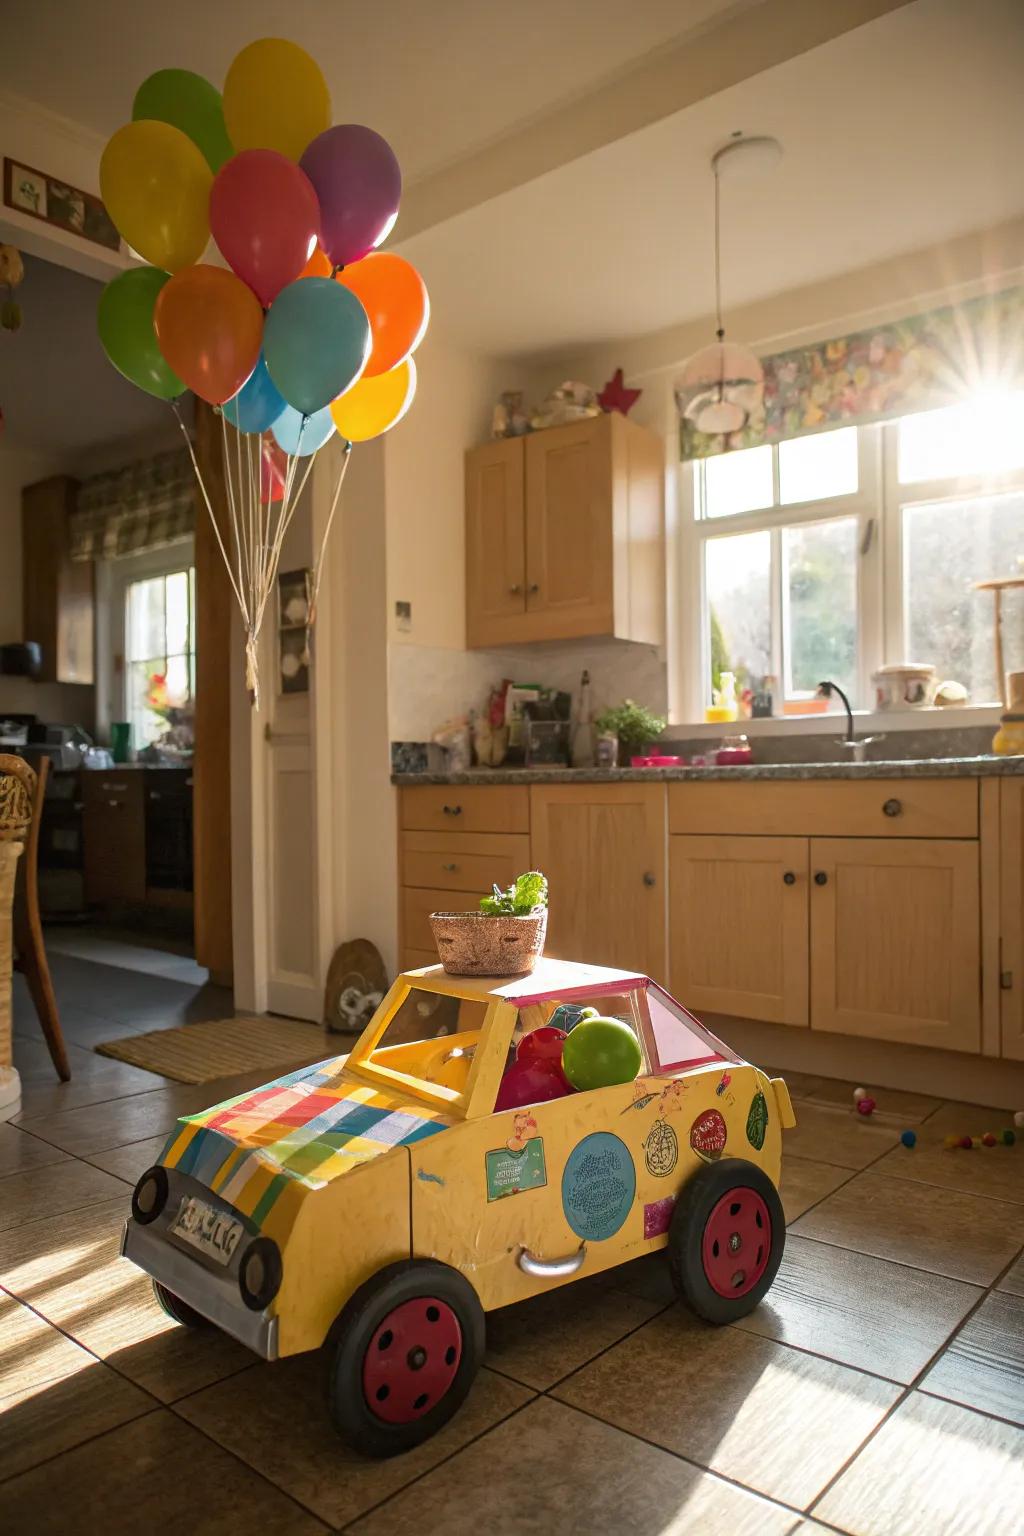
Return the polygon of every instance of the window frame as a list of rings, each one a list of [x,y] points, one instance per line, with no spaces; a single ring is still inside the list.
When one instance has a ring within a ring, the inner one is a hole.
[[[130,666],[127,657],[127,596],[129,587],[137,582],[168,575],[180,570],[195,567],[194,538],[190,535],[159,548],[96,563],[96,636],[98,663],[97,676],[96,726],[102,740],[113,721],[128,719],[128,693]],[[195,641],[195,614],[193,610],[193,645]],[[137,751],[140,744],[132,742]]]

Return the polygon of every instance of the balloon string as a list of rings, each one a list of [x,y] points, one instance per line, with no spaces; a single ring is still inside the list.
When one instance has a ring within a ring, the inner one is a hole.
[[[352,451],[352,441],[345,440],[344,456],[315,566],[309,608],[308,626],[311,630],[315,622],[318,597],[326,548]]]
[[[237,570],[238,590],[245,590],[245,585],[242,573],[242,559],[239,510],[236,498],[236,488],[233,482],[231,467],[231,458],[227,436],[227,425],[225,413],[221,409],[218,413],[220,417],[222,441],[222,456],[230,522],[234,537],[234,545]],[[247,610],[243,604],[243,617],[247,618]],[[240,476],[238,490],[240,496]]]
[[[176,401],[170,401],[171,406],[186,443],[192,464],[217,540],[227,573],[243,615],[246,615],[246,606],[234,576],[231,565],[203,478],[191,439],[178,409]]]
[[[267,602],[274,583],[284,536],[294,507],[292,498],[302,442],[309,416],[303,415],[294,456],[289,454],[285,491],[276,526],[273,541],[269,540],[269,517],[268,522],[268,537],[261,570],[261,597],[256,619],[257,631],[262,624]]]

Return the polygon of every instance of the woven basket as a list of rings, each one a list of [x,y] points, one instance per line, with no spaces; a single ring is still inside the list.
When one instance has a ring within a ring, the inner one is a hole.
[[[17,861],[23,849],[20,842],[0,840],[0,1069],[11,1066],[12,1060],[11,978],[12,974],[12,917]]]
[[[506,977],[530,974],[543,952],[547,920],[547,908],[529,915],[490,916],[476,912],[438,912],[430,914],[430,922],[441,963],[448,975]]]

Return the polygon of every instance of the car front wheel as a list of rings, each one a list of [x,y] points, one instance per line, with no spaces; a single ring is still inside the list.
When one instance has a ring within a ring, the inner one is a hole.
[[[701,1168],[679,1193],[669,1231],[668,1256],[675,1289],[697,1315],[715,1324],[728,1324],[752,1312],[771,1286],[781,1261],[785,1242],[785,1217],[776,1187],[761,1169],[744,1159],[730,1158]]]
[[[401,1453],[429,1438],[448,1422],[464,1401],[480,1366],[485,1346],[484,1313],[472,1285],[455,1270],[433,1261],[404,1261],[383,1268],[355,1293],[336,1322],[328,1346],[328,1398],[331,1417],[339,1433],[360,1453],[379,1458]]]
[[[178,1323],[191,1328],[209,1328],[213,1326],[204,1316],[171,1292],[159,1282],[153,1280],[153,1289],[156,1300],[165,1314]]]

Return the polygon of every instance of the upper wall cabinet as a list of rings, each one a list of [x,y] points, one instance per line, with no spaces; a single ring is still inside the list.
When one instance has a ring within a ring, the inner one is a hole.
[[[466,453],[466,576],[467,645],[471,648],[604,635],[659,645],[664,639],[664,448],[659,438],[615,412],[524,437],[496,442]]]
[[[69,516],[75,505],[77,482],[65,476],[57,476],[22,488],[23,640],[38,642],[43,650],[39,680],[92,685],[94,678],[93,632],[94,620],[94,563],[70,560]]]

